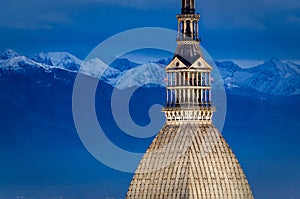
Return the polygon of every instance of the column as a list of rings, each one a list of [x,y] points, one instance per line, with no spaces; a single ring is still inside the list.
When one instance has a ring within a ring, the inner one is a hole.
[[[175,91],[176,90],[172,89],[172,104],[174,105],[176,100],[175,98],[176,96],[175,95]]]
[[[208,87],[210,83],[209,82],[209,78],[210,80],[209,75],[209,73],[207,73],[207,85]]]
[[[169,90],[167,88],[166,97],[166,101],[168,107],[169,105],[168,106],[169,103]]]
[[[195,19],[194,24],[194,37],[196,41],[197,38],[197,21]]]
[[[191,9],[195,9],[195,0],[191,0],[191,6],[190,4]]]
[[[172,94],[173,96],[172,91],[171,89],[169,90],[170,94],[170,100],[169,103],[171,107],[172,104]]]
[[[180,39],[180,35],[181,27],[181,20],[178,20],[178,39]]]
[[[190,100],[190,89],[187,89],[187,95],[188,105],[191,101]]]
[[[205,97],[205,106],[207,103],[207,90],[206,88],[204,93]]]
[[[185,20],[182,20],[182,34],[183,34],[182,36],[184,39],[185,35]]]
[[[171,98],[170,103],[172,106],[173,102],[173,90],[170,90],[170,96]]]
[[[185,89],[185,99],[186,97],[185,102],[188,103],[188,91],[189,90]]]
[[[173,101],[174,96],[173,89],[169,90],[171,91],[171,103],[170,101],[171,105],[172,107],[173,105],[173,103],[174,99]]]
[[[178,83],[179,85],[177,86],[181,86],[182,84],[181,85],[182,77],[181,73],[178,73]]]
[[[181,103],[181,89],[179,89],[178,92],[178,102],[180,106]]]
[[[183,78],[183,74],[181,73],[179,73],[180,77],[180,85],[181,87],[183,83],[182,82]]]
[[[175,86],[175,74],[176,73],[172,72],[172,86]]]
[[[184,92],[181,88],[181,104],[184,104]]]
[[[200,95],[199,97],[200,92],[199,94],[200,90],[198,88],[197,91],[197,104],[200,104],[201,100],[199,99]]]
[[[209,89],[207,89],[207,103],[211,102],[210,101],[209,98],[210,100],[209,94],[209,92],[210,94]]]
[[[197,40],[199,36],[198,33],[199,35],[198,30],[198,21],[196,21],[196,36]]]
[[[191,104],[193,104],[194,98],[193,97],[194,89],[190,89],[190,100]]]
[[[211,88],[209,91],[209,103],[211,103],[212,96],[211,93]]]
[[[176,106],[177,98],[177,91],[178,90],[174,89],[174,103]]]
[[[194,36],[193,37],[194,33],[193,21],[190,21],[190,22],[189,26],[190,24],[191,37],[192,39]]]
[[[196,94],[197,90],[195,89],[193,89],[193,104],[196,104],[197,100],[196,97],[197,95]]]
[[[190,103],[193,104],[194,98],[193,100],[193,95],[194,89],[190,89]]]
[[[192,82],[193,86],[196,86],[196,73],[194,71],[192,77]]]

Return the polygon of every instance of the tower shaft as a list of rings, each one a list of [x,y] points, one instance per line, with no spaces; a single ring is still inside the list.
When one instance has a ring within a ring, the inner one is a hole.
[[[181,14],[177,15],[178,25],[178,36],[177,41],[178,45],[172,61],[166,68],[167,78],[167,86],[166,90],[167,94],[166,105],[163,109],[166,116],[166,124],[158,134],[146,152],[139,165],[133,178],[127,193],[126,199],[149,199],[166,198],[179,199],[183,198],[188,199],[253,199],[253,197],[248,181],[237,159],[227,143],[218,130],[214,126],[212,122],[212,117],[215,109],[212,105],[211,86],[211,74],[212,68],[205,60],[201,52],[198,28],[199,14],[195,14],[195,0],[182,0],[182,5]]]
[[[194,0],[182,0],[182,9],[181,14],[177,15],[178,25],[178,41],[189,40],[199,41],[198,36],[199,36],[198,31],[198,24],[200,17],[200,15],[199,14],[195,14],[195,5]]]
[[[190,66],[199,58],[202,56],[201,50],[200,47],[199,30],[198,25],[200,19],[200,15],[199,14],[195,14],[194,0],[183,0],[182,3],[182,10],[181,14],[176,15],[176,16],[178,23],[178,32],[177,41],[178,45],[175,54],[175,56],[179,57],[184,63],[185,65]]]
[[[198,30],[198,23],[200,18],[200,14],[195,14],[195,0],[182,0],[182,5],[181,14],[177,15],[178,25],[178,36],[177,41],[178,45],[172,62],[166,67],[167,79],[167,100],[166,107],[162,110],[166,113],[167,123],[190,122],[202,123],[207,124],[211,124],[211,120],[215,109],[212,105],[211,100],[212,96],[211,91],[211,71],[212,69],[203,58],[201,50]]]

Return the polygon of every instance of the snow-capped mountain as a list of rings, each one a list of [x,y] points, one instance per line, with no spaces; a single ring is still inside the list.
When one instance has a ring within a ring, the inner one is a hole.
[[[123,73],[119,76],[117,82],[113,85],[117,88],[120,89],[124,89],[130,87],[136,86],[140,87],[145,85],[151,86],[149,85],[165,87],[165,78],[166,76],[164,68],[162,66],[155,63],[148,63],[150,64],[145,64],[129,70]]]
[[[13,58],[20,56],[19,54],[14,51],[10,49],[6,49],[8,50],[2,51],[0,53],[0,60],[5,60]]]
[[[80,68],[79,73],[89,76],[101,79],[108,83],[112,85],[116,82],[121,73],[121,71],[108,66],[102,61],[98,58],[94,58],[96,59],[93,59],[83,62]]]
[[[259,92],[274,95],[285,95],[287,96],[300,94],[300,66],[291,62],[286,62],[273,58],[255,67],[246,69],[242,68],[230,61],[224,62],[216,62],[224,81],[225,86],[230,90],[240,89],[239,88],[255,90]]]
[[[298,65],[292,62],[288,61],[286,64],[291,68],[298,72],[299,74],[300,72],[300,65]]]
[[[32,57],[32,60],[38,63],[54,67],[58,67],[72,71],[78,71],[83,61],[74,56],[66,52],[50,52],[48,53],[41,53],[36,56]]]
[[[160,60],[156,62],[140,65],[124,58],[116,59],[109,67],[98,58],[86,61],[85,62],[66,52],[42,53],[31,58],[19,54],[12,50],[7,50],[0,53],[0,76],[5,74],[6,71],[25,71],[31,68],[40,68],[44,70],[48,73],[55,73],[57,68],[60,72],[67,71],[75,74],[78,73],[93,77],[98,78],[116,88],[123,89],[134,86],[165,86],[165,74],[164,67],[169,63],[169,59]],[[273,58],[260,65],[250,68],[242,68],[233,62],[229,61],[216,62],[217,67],[222,76],[224,85],[229,92],[238,95],[242,95],[248,91],[253,91],[273,95],[282,95],[287,96],[300,94],[300,66],[292,62],[286,62]]]
[[[45,69],[46,70],[50,69],[50,67],[49,66],[38,63],[24,56],[19,55],[13,51],[12,50],[8,50],[6,51],[1,53],[2,56],[0,58],[0,69],[4,70],[13,71],[13,70],[16,71],[24,70],[29,67],[40,67]]]

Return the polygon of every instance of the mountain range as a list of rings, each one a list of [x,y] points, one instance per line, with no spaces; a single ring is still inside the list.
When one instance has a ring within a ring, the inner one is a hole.
[[[108,66],[98,58],[86,61],[81,60],[68,52],[57,52],[41,53],[35,56],[30,57],[21,55],[14,51],[9,49],[0,53],[0,75],[10,71],[24,72],[34,68],[39,68],[48,73],[55,72],[63,73],[64,72],[79,73],[100,79],[112,86],[123,89],[134,86],[154,86],[165,87],[165,73],[164,69],[171,59],[163,59],[158,61],[141,64],[135,63],[125,58],[119,58],[115,60]],[[242,95],[247,90],[271,95],[290,96],[300,94],[300,65],[289,61],[283,61],[275,58],[271,58],[260,65],[249,68],[243,68],[231,61],[216,61],[215,64],[222,77],[222,83],[230,94]]]
[[[165,104],[164,67],[169,63],[170,59],[166,59],[142,64],[136,63],[124,58],[117,59],[108,67],[98,58],[85,62],[68,53],[42,53],[31,57],[21,55],[12,50],[7,50],[0,53],[0,155],[1,159],[0,170],[0,198],[24,198],[28,199],[43,198],[47,199],[58,198],[77,199],[124,198],[133,175],[111,169],[98,161],[89,153],[80,140],[74,122],[72,106],[73,86],[77,74],[82,73],[87,80],[100,79],[95,95],[95,108],[99,123],[106,135],[116,146],[131,152],[145,152],[154,137],[143,139],[133,138],[121,130],[114,118],[111,108],[111,97],[115,87],[123,89],[133,86],[147,85],[138,88],[131,97],[129,104],[130,116],[135,123],[141,126],[147,126],[151,121],[149,111],[153,104]],[[299,170],[300,164],[300,151],[299,138],[300,126],[298,113],[300,109],[299,80],[299,65],[273,58],[260,65],[246,69],[230,61],[215,62],[223,80],[215,81],[214,84],[225,84],[227,99],[226,119],[222,134],[234,152],[242,166],[251,185],[255,198],[270,198],[274,199],[289,198],[300,198]],[[219,112],[223,107],[217,106]],[[83,91],[84,96],[89,94]],[[124,99],[119,99],[120,104]]]

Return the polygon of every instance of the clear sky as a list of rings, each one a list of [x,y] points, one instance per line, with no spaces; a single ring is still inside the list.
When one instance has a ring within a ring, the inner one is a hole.
[[[81,58],[85,57],[94,47],[107,38],[119,32],[134,28],[151,26],[168,28],[176,30],[177,26],[175,15],[180,12],[181,0],[60,0],[1,0],[0,25],[0,49],[12,48],[22,54],[29,55],[44,51],[67,51]],[[196,0],[197,10],[201,15],[200,30],[203,45],[213,58],[218,59],[247,60],[263,60],[275,57],[281,59],[300,60],[300,0]]]

